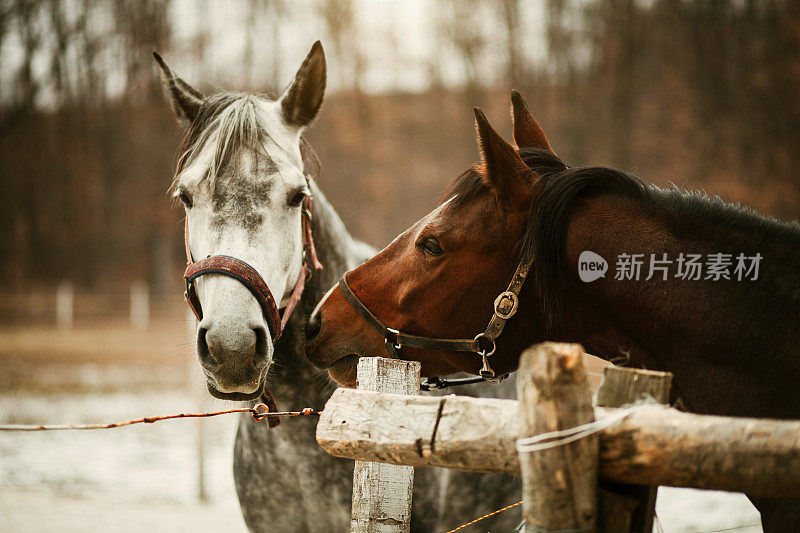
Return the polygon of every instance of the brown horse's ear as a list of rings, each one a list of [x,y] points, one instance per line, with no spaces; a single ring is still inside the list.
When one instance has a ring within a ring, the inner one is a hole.
[[[321,106],[326,86],[327,75],[325,54],[320,41],[315,41],[309,53],[299,68],[292,83],[279,99],[284,119],[287,124],[300,128],[306,126],[314,120]]]
[[[170,100],[172,108],[181,127],[188,128],[191,123],[197,115],[202,105],[204,98],[202,94],[180,78],[175,76],[158,53],[152,52],[159,68],[164,89]]]
[[[535,174],[525,163],[519,155],[514,147],[504,140],[492,127],[481,110],[474,107],[479,144],[484,170],[484,177],[491,188],[495,190],[498,198],[504,206],[515,207],[520,203],[527,205],[529,199],[531,187],[535,178]]]
[[[518,91],[512,90],[511,98],[512,102],[513,126],[513,134],[515,142],[520,149],[525,148],[540,148],[555,153],[545,135],[543,130],[531,113],[526,102]]]

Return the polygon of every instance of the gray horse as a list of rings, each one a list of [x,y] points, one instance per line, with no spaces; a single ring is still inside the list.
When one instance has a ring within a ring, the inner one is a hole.
[[[352,237],[313,180],[319,167],[312,149],[302,139],[302,130],[315,118],[321,105],[326,81],[326,64],[321,44],[315,43],[289,88],[276,100],[249,93],[225,93],[205,96],[178,77],[156,56],[166,91],[184,133],[173,192],[186,208],[188,244],[194,256],[229,255],[245,261],[259,272],[280,306],[287,304],[304,263],[301,212],[306,195],[314,198],[312,231],[323,270],[315,272],[304,291],[298,309],[288,321],[282,335],[275,343],[258,302],[244,285],[227,276],[210,275],[197,279],[196,288],[204,312],[197,331],[197,356],[207,378],[210,394],[228,400],[251,400],[259,396],[266,383],[283,408],[313,407],[321,410],[334,387],[325,374],[313,368],[305,359],[303,330],[309,312],[341,275],[374,254],[374,250]],[[348,531],[349,525],[353,462],[328,456],[315,444],[315,419],[291,419],[272,429],[244,414],[240,420],[234,451],[234,478],[244,518],[251,531]],[[416,470],[412,530],[417,531],[444,531],[519,499],[519,480],[510,476],[477,474],[421,468]],[[466,387],[458,393],[512,398],[515,385],[510,383]],[[481,523],[481,528],[510,529],[518,522],[518,512],[509,512]]]

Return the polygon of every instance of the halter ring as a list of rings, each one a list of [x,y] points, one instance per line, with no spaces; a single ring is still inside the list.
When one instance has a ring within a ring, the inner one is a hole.
[[[259,403],[254,405],[252,409],[251,414],[255,421],[260,422],[266,418],[269,413],[269,407],[263,403]]]
[[[474,339],[478,344],[480,348],[481,339],[485,339],[491,343],[491,348],[487,350],[482,348],[476,352],[483,357],[489,357],[495,352],[496,348],[496,344],[494,340],[487,337],[485,333],[483,332],[475,336]]]

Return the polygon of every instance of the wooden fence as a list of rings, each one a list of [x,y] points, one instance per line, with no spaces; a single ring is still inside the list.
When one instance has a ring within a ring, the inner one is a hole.
[[[522,475],[525,531],[651,531],[657,485],[738,491],[757,496],[800,497],[800,422],[689,414],[667,407],[671,374],[613,367],[607,369],[594,405],[582,361],[583,349],[577,345],[546,343],[531,347],[522,355],[518,381],[518,401],[454,396],[418,396],[419,364],[380,358],[362,358],[358,367],[358,389],[337,389],[326,405],[317,428],[317,441],[331,455],[357,460],[351,531],[408,532],[414,470],[387,471],[385,465],[432,466],[481,472],[501,472]],[[382,376],[381,387],[375,388],[375,376]]]
[[[122,285],[119,292],[111,293],[86,292],[78,289],[70,282],[62,282],[53,290],[5,293],[0,293],[0,326],[46,327],[54,326],[61,330],[111,323],[119,325],[129,324],[133,329],[145,330],[153,323],[173,320],[175,316],[183,316],[182,311],[187,307],[180,293],[164,295],[150,294],[147,286],[141,279]]]

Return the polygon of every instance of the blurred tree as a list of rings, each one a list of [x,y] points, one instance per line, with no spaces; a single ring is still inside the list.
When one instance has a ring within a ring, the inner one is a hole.
[[[500,4],[502,15],[502,19],[507,33],[506,38],[506,59],[507,63],[505,77],[508,84],[512,87],[519,87],[522,82],[523,77],[523,68],[520,44],[519,26],[521,14],[519,0],[500,0]]]
[[[162,96],[150,52],[161,49],[186,79],[206,89],[251,87],[254,79],[267,79],[263,89],[279,92],[297,65],[284,65],[288,44],[323,37],[332,81],[322,115],[309,134],[323,161],[321,184],[353,231],[380,246],[429,209],[447,180],[476,160],[471,107],[482,106],[495,124],[507,132],[508,87],[522,88],[558,152],[573,163],[602,163],[633,170],[652,181],[704,188],[773,214],[796,217],[800,206],[800,99],[800,3],[788,0],[595,0],[541,0],[541,4],[516,0],[421,0],[410,20],[402,3],[387,13],[366,9],[368,0],[260,0],[176,2],[161,0],[0,0],[0,258],[0,288],[54,284],[62,276],[82,284],[115,287],[120,279],[147,278],[156,291],[177,290],[181,258],[180,212],[170,210],[166,197],[179,134]],[[430,90],[417,95],[400,93],[408,72],[429,74]],[[408,53],[410,31],[403,23],[424,28],[425,50]],[[366,94],[375,81],[397,81],[386,94]],[[547,19],[538,41],[530,22],[543,12]],[[218,70],[220,57],[239,57],[242,61]],[[530,62],[541,54],[530,42],[547,48],[544,62]],[[213,79],[217,71],[240,79]]]
[[[356,14],[353,0],[321,0],[319,9],[325,24],[326,32],[330,40],[331,57],[339,64],[339,85],[344,88],[359,90],[363,65],[363,61],[358,45],[358,29],[356,25]]]

